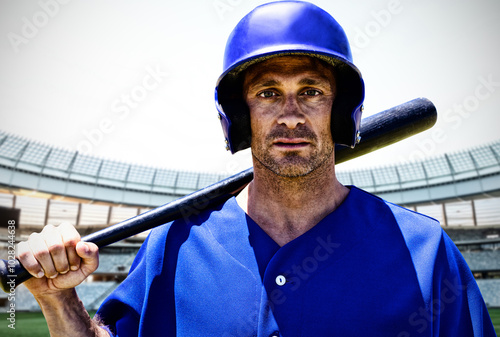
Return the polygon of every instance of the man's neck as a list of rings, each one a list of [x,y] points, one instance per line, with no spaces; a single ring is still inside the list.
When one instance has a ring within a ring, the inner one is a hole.
[[[280,177],[258,163],[254,163],[254,179],[237,197],[238,203],[257,224],[277,243],[282,246],[308,231],[339,206],[349,193],[349,189],[338,182],[335,175],[334,162],[329,165],[324,165],[306,176],[294,178]]]

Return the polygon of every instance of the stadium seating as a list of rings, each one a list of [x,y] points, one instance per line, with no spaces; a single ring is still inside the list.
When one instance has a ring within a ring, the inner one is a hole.
[[[87,310],[97,310],[101,303],[105,298],[108,295],[117,287],[119,283],[112,281],[107,281],[105,282],[85,282],[79,285],[76,289],[77,293],[82,301],[84,305]]]
[[[119,273],[127,274],[134,259],[136,254],[135,251],[131,253],[100,253],[100,263],[98,268],[95,273],[98,274],[121,274]]]
[[[461,252],[470,268],[473,272],[496,271],[500,271],[500,250],[492,251],[488,251]]]
[[[500,308],[500,279],[481,279],[477,281],[478,285],[481,292],[486,303],[487,307],[493,307]]]

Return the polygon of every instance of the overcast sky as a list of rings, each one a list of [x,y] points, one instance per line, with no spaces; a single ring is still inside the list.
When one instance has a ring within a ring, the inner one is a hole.
[[[224,141],[213,100],[214,85],[222,70],[222,58],[226,39],[235,25],[245,14],[264,1],[241,0],[153,1],[72,1],[64,0],[16,1],[0,0],[0,129],[48,144],[107,158],[152,166],[212,172],[235,173],[252,165],[248,150],[233,156],[224,150]],[[438,107],[438,124],[430,131],[341,166],[345,168],[368,167],[412,160],[484,144],[500,139],[500,2],[496,0],[362,0],[358,1],[318,0],[313,2],[332,14],[344,28],[351,42],[355,63],[362,72],[366,85],[365,117],[417,97],[427,97]]]

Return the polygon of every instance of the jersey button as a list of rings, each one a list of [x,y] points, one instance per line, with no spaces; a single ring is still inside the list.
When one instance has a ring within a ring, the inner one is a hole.
[[[279,331],[276,331],[272,333],[269,337],[279,337],[280,335],[279,336]]]
[[[275,280],[277,285],[282,286],[286,283],[286,279],[285,276],[281,275],[278,275]]]

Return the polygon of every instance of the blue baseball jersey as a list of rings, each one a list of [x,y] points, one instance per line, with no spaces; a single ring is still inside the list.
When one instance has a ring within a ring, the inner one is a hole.
[[[472,274],[458,250],[436,220],[389,203],[355,187],[350,187],[350,192],[344,202],[309,231],[280,248],[238,205],[234,197],[216,208],[196,214],[187,214],[184,218],[154,229],[142,246],[126,279],[103,303],[98,314],[116,336],[287,336],[373,336],[396,337],[423,336],[496,336],[483,300]]]

